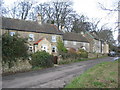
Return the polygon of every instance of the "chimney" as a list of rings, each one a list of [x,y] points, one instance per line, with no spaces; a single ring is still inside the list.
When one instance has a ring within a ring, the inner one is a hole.
[[[42,18],[40,14],[41,13],[38,13],[37,18],[38,25],[39,23],[41,26],[42,22]]]

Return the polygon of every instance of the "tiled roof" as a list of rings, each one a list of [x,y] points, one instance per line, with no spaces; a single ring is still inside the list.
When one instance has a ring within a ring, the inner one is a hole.
[[[60,34],[60,35],[64,33],[62,32],[59,30],[58,30],[56,26],[51,24],[41,24],[41,25],[34,21],[27,21],[18,19],[14,19],[2,17],[2,29],[14,30],[23,31],[36,32],[43,33],[56,34]]]
[[[89,33],[94,37],[94,39],[100,40],[100,38],[97,32],[95,31],[93,31]]]
[[[66,40],[73,41],[84,42],[88,42],[88,41],[83,35],[76,33],[70,32],[65,33],[63,35],[63,39]]]

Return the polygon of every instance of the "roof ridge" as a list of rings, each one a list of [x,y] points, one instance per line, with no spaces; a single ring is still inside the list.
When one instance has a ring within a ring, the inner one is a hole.
[[[64,34],[63,38],[67,40],[77,41],[82,42],[89,42],[83,35],[79,33],[80,34],[73,32],[68,32]]]
[[[2,29],[7,29],[20,31],[24,31],[35,32],[44,33],[53,34],[62,35],[63,33],[58,30],[57,27],[53,26],[55,25],[51,26],[51,24],[45,23],[41,25],[39,24],[35,21],[29,21],[31,20],[27,21],[29,20],[23,20],[10,18],[2,17]]]
[[[35,22],[37,21],[27,20],[15,18],[5,17],[1,17],[7,19],[8,19],[21,21],[30,22]]]

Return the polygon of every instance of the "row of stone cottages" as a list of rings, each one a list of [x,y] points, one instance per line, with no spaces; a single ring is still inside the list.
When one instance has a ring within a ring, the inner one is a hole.
[[[77,49],[82,48],[89,52],[102,53],[108,53],[109,51],[109,45],[107,43],[100,40],[95,32],[91,33],[87,32],[83,33],[80,34],[71,32],[63,33],[62,31],[58,30],[56,26],[52,24],[42,24],[41,21],[40,17],[36,22],[34,21],[28,21],[16,19],[14,19],[2,17],[2,34],[9,32],[11,36],[18,33],[21,37],[28,38],[29,46],[29,51],[33,52],[44,50],[49,53],[55,55],[55,56],[58,55],[57,45],[57,41],[60,39],[64,42],[64,46],[68,49],[73,48],[77,50]]]

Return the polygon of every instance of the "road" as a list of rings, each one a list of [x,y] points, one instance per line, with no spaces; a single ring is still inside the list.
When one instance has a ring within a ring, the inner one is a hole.
[[[78,76],[91,67],[92,67],[96,64],[106,61],[114,61],[114,57],[107,57],[105,58],[92,60],[77,62],[79,63],[74,63],[65,65],[61,65],[56,67],[49,68],[42,70],[28,72],[24,73],[20,73],[13,75],[6,76],[2,77],[2,82],[3,80],[2,84],[3,88],[62,88],[72,80],[74,76],[75,77]]]

